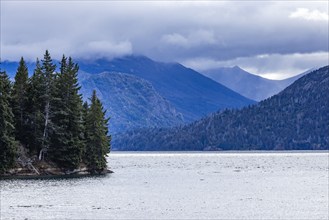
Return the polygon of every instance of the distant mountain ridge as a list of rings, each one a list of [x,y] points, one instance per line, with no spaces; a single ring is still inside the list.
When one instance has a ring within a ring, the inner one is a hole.
[[[203,71],[202,73],[207,76],[219,83],[220,83],[237,92],[253,100],[260,101],[270,97],[278,93],[284,89],[296,80],[304,75],[310,71],[296,75],[296,76],[282,80],[272,80],[261,77],[250,73],[244,70],[237,66],[232,67],[224,67]]]
[[[106,71],[110,71],[121,72],[131,74],[146,80],[150,82],[159,93],[162,96],[168,100],[178,111],[182,113],[186,122],[191,122],[219,109],[232,108],[238,108],[255,103],[255,101],[248,99],[220,84],[191,69],[187,68],[180,64],[176,63],[164,63],[154,61],[144,56],[124,56],[126,57],[116,58],[110,61],[102,59],[91,62],[82,60],[78,62],[81,70],[90,73],[98,73]]]
[[[277,95],[252,106],[246,107],[240,110],[232,110],[220,111],[188,125],[169,129],[147,129],[131,131],[127,133],[119,135],[113,144],[114,149],[127,150],[328,150],[329,148],[329,77],[329,66],[325,66],[302,77]]]

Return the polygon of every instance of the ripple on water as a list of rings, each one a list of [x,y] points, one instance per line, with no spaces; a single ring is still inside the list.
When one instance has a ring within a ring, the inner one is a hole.
[[[110,153],[107,164],[116,172],[103,177],[93,177],[66,179],[19,180],[1,180],[1,200],[0,207],[2,219],[99,219],[143,219],[147,218],[156,219],[175,219],[179,218],[190,219],[233,219],[281,219],[328,219],[328,163],[328,153],[310,153],[306,152],[298,153],[275,152],[265,153],[254,152],[250,153],[201,153],[197,152],[187,153],[148,153]]]

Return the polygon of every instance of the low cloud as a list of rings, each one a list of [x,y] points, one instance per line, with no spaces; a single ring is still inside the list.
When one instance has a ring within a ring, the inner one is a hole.
[[[329,16],[328,13],[322,12],[318,10],[311,10],[307,8],[298,8],[297,10],[291,13],[289,17],[292,18],[299,18],[307,20],[322,21],[327,21],[329,20]]]
[[[77,50],[76,54],[73,54],[78,58],[91,59],[106,58],[110,59],[114,57],[132,54],[132,46],[130,42],[128,41],[123,41],[118,43],[114,43],[109,41],[91,41],[81,47],[81,49]]]
[[[22,56],[29,61],[35,61],[36,58],[42,58],[43,55],[46,49],[50,51],[52,58],[59,60],[64,53],[67,56],[71,56],[77,59],[79,58],[88,59],[108,58],[109,59],[120,56],[128,55],[132,54],[132,44],[128,41],[117,42],[103,41],[94,41],[78,44],[80,43],[53,39],[48,40],[40,42],[23,43],[15,44],[1,44],[1,56],[8,60],[13,60],[17,61]]]
[[[190,48],[198,46],[212,45],[216,44],[216,40],[213,32],[211,31],[202,30],[198,30],[191,33],[190,33],[186,36],[177,33],[164,35],[162,38],[162,42],[176,46],[187,48]]]
[[[1,42],[1,56],[2,60],[5,60],[18,61],[22,55],[26,60],[31,61],[35,61],[37,57],[41,59],[43,55],[45,51],[45,50],[49,50],[53,58],[60,59],[63,54],[67,54],[70,52],[71,46],[65,42],[59,40],[53,39],[48,39],[50,40],[35,42],[21,43],[3,44],[3,42]]]

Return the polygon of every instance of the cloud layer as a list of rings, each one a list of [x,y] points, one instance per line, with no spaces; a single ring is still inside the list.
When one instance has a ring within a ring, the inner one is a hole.
[[[142,54],[161,61],[175,61],[180,62],[200,70],[221,65],[243,65],[259,74],[287,72],[291,74],[318,65],[326,65],[328,54],[328,2],[268,1],[192,1],[172,2],[161,1],[157,2],[149,1],[136,2],[132,1],[44,1],[1,1],[1,60],[18,60],[20,56],[33,60],[38,56],[42,55],[45,49],[49,49],[54,58],[60,58],[63,53],[79,58],[91,59],[103,57],[108,58],[130,54]]]
[[[326,13],[318,11],[320,10],[315,10],[311,11],[307,8],[298,8],[295,12],[291,13],[289,17],[292,18],[299,18],[307,20],[319,20],[328,21],[329,19],[329,15]]]

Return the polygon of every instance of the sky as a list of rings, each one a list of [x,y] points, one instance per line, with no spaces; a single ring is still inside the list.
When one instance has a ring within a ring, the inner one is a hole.
[[[22,55],[26,60],[34,61],[37,57],[41,57],[47,48],[54,59],[60,59],[63,54],[79,59],[111,58],[134,54],[147,56],[157,61],[170,62],[177,62],[201,72],[205,70],[238,65],[249,72],[271,79],[282,79],[298,74],[311,68],[328,65],[329,55],[329,5],[328,1],[178,1],[80,1],[76,0],[56,1],[1,0],[1,23],[0,46],[1,60],[18,61]]]

